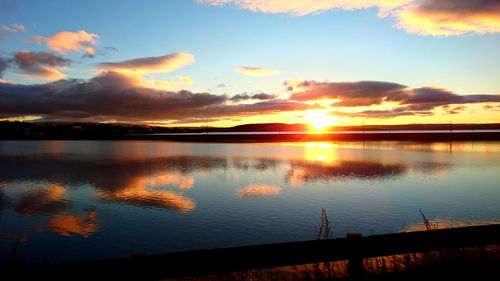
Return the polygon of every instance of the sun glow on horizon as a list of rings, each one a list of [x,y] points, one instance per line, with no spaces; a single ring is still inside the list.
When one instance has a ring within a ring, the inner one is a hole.
[[[336,122],[335,121],[337,118],[334,116],[330,116],[323,112],[313,112],[309,114],[308,113],[307,121],[310,125],[313,130],[318,131],[322,131],[326,129],[327,127],[334,126]]]

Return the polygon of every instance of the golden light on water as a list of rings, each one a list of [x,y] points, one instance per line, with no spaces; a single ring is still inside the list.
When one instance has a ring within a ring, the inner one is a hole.
[[[315,162],[321,162],[322,164],[329,165],[337,161],[337,157],[336,150],[333,144],[329,143],[322,142],[314,143],[316,142],[311,142],[306,144],[304,152],[304,159],[308,161]]]

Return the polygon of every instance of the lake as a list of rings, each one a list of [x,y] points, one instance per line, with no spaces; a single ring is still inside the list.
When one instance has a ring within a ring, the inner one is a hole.
[[[359,232],[365,235],[389,233],[422,229],[421,208],[428,219],[442,227],[500,223],[500,142],[455,142],[451,143],[373,142],[262,143],[250,144],[184,143],[153,141],[0,141],[0,258],[5,262],[18,240],[17,258],[20,263],[55,263],[129,256],[140,253],[152,254],[178,251],[314,239],[315,227],[320,223],[322,207],[326,210],[333,227],[335,237],[344,237],[347,232]]]

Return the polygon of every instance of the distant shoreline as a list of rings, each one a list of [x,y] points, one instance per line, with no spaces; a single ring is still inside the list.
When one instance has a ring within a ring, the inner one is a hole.
[[[168,134],[132,134],[109,136],[84,135],[58,136],[33,135],[27,136],[4,136],[0,137],[1,140],[137,140],[160,141],[197,142],[215,142],[228,143],[233,142],[237,143],[248,142],[300,142],[323,141],[407,141],[430,142],[469,141],[500,141],[500,131],[448,132],[414,132],[406,133],[369,131],[364,133],[362,132],[348,133],[344,132],[314,133],[304,133],[282,132],[254,134],[246,132],[216,133]]]
[[[0,122],[0,140],[154,140],[192,142],[297,142],[320,141],[410,141],[430,142],[439,141],[495,141],[500,140],[500,123],[484,124],[418,124],[396,125],[378,125],[334,127],[326,128],[321,132],[311,131],[307,124],[283,124],[277,123],[255,124],[248,124],[227,128],[200,127],[194,128],[176,128],[128,124],[80,123],[42,123],[20,122]]]

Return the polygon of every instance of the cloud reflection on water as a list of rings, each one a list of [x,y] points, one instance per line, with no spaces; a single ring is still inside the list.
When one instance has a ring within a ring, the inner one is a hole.
[[[42,214],[47,215],[66,210],[71,206],[71,202],[66,197],[66,188],[59,184],[47,183],[33,189],[29,189],[20,194],[20,197],[16,205],[15,209],[18,214],[25,215],[33,215]]]
[[[415,159],[408,161],[399,157],[398,151],[385,151],[383,158],[373,150],[347,149],[340,148],[330,143],[308,143],[280,146],[275,145],[272,151],[269,146],[262,146],[263,151],[270,152],[267,157],[259,152],[253,157],[249,155],[243,156],[252,146],[238,145],[245,150],[239,156],[230,145],[231,152],[214,155],[191,155],[182,150],[182,155],[163,155],[159,157],[128,157],[125,153],[122,157],[94,154],[61,153],[60,149],[55,153],[18,155],[0,155],[1,206],[5,207],[15,201],[16,212],[24,215],[56,213],[66,211],[71,204],[71,191],[74,187],[89,184],[94,190],[94,194],[98,200],[147,208],[159,208],[184,213],[193,211],[196,207],[195,199],[187,196],[186,192],[196,187],[197,179],[204,185],[219,171],[231,174],[236,174],[238,179],[256,176],[259,180],[235,192],[238,198],[254,196],[280,196],[285,190],[266,182],[265,171],[271,171],[282,175],[283,183],[296,187],[312,182],[328,183],[341,181],[360,180],[376,183],[396,179],[407,173],[444,175],[451,166],[440,158],[438,162],[425,162]],[[29,190],[13,198],[5,195],[5,190],[14,184],[23,182],[43,184],[38,188]],[[135,155],[142,154],[136,150]],[[282,152],[277,155],[276,150]]]
[[[69,237],[69,236],[78,235],[82,236],[86,238],[97,231],[98,226],[97,219],[97,212],[93,210],[89,210],[83,214],[78,215],[72,214],[67,213],[54,215],[50,220],[48,226],[48,230],[55,232],[59,235]]]
[[[282,190],[281,187],[272,185],[264,184],[251,184],[239,190],[236,193],[238,197],[242,198],[251,197],[263,197],[276,196],[280,195]]]

